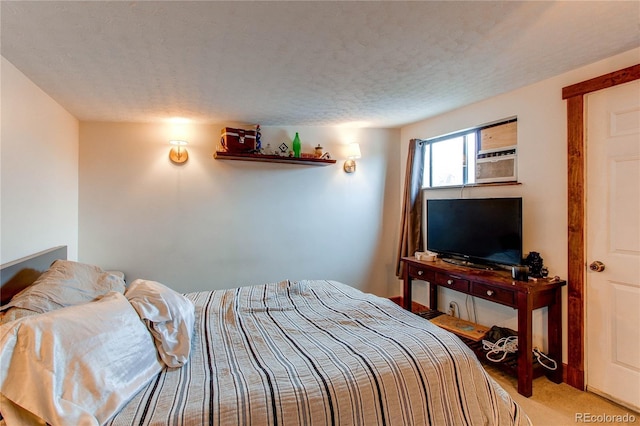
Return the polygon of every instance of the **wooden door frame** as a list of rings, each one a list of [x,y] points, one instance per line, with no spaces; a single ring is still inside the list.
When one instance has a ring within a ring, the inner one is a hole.
[[[585,340],[584,332],[585,314],[585,282],[586,267],[585,236],[586,232],[585,213],[586,206],[585,189],[586,166],[585,161],[585,131],[586,125],[584,113],[585,97],[589,93],[640,79],[640,63],[633,66],[569,86],[562,88],[562,98],[567,101],[567,133],[568,167],[568,297],[567,305],[568,319],[568,354],[566,374],[566,383],[581,390],[585,390],[585,369],[584,362]]]

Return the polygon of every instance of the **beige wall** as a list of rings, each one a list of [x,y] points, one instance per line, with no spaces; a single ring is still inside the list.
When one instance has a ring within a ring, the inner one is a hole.
[[[2,56],[1,69],[1,130],[0,134],[1,218],[0,264],[58,245],[67,245],[69,259],[77,259],[78,233],[78,121],[32,82]]]
[[[383,296],[399,294],[393,262],[396,245],[399,209],[397,202],[400,190],[399,171],[398,130],[330,128],[263,128],[263,142],[276,146],[300,132],[304,150],[310,151],[319,143],[339,161],[334,165],[319,167],[282,164],[215,160],[212,156],[223,124],[187,124],[178,129],[169,124],[80,123],[80,260],[123,270],[129,279],[142,278],[157,280],[181,291],[227,288],[290,279],[334,279]],[[169,161],[169,139],[182,136],[188,140],[189,161],[178,167]],[[353,141],[360,142],[362,154],[354,174],[343,173],[344,145]]]
[[[518,117],[518,179],[521,185],[515,186],[495,186],[480,188],[425,190],[425,198],[468,198],[514,196],[523,196],[523,250],[525,255],[531,251],[539,252],[551,274],[566,278],[567,274],[567,153],[566,104],[562,97],[563,87],[636,64],[640,57],[640,49],[636,49],[535,84],[405,127],[401,130],[402,156],[406,156],[409,141],[412,137],[425,139],[513,116]],[[479,323],[487,325],[499,325],[517,328],[516,314],[514,310],[478,299],[476,303]],[[543,339],[546,322],[546,309],[536,312],[534,327],[534,341],[539,346],[544,347]],[[439,300],[440,308],[445,310],[451,300],[458,302],[464,317],[466,313],[465,301],[459,294],[445,290]],[[426,285],[416,284],[417,299],[428,301]],[[566,291],[565,287],[565,338],[566,343]]]

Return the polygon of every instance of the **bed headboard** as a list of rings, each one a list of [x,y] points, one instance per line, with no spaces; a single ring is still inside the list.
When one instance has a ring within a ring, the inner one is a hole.
[[[34,282],[55,260],[62,259],[67,259],[67,246],[59,246],[46,250],[42,251],[8,263],[0,265],[0,305],[6,303],[17,293]]]

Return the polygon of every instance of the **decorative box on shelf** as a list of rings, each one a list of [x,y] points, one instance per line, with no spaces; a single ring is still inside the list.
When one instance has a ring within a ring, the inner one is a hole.
[[[226,127],[221,130],[221,138],[220,142],[222,147],[226,152],[235,153],[247,153],[253,151],[256,147],[256,132],[253,130],[248,130]]]

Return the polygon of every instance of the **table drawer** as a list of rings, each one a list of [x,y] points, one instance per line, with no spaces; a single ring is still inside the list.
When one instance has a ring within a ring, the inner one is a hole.
[[[458,278],[454,276],[440,273],[436,273],[435,279],[435,283],[440,286],[450,288],[457,291],[468,293],[469,289],[469,281],[464,279]]]
[[[433,281],[435,273],[431,270],[414,265],[408,265],[409,269],[409,273],[410,277],[414,279],[427,281],[429,282]]]
[[[492,300],[498,303],[505,304],[514,307],[516,306],[515,292],[501,288],[483,284],[481,283],[473,282],[471,285],[471,294],[488,300]]]

